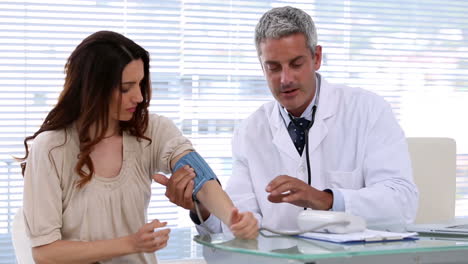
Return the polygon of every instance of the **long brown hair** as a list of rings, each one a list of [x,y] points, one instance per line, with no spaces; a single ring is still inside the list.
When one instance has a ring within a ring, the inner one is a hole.
[[[64,88],[59,97],[57,104],[48,114],[39,130],[31,136],[25,138],[24,143],[26,153],[24,157],[20,158],[23,175],[26,167],[26,160],[29,154],[28,141],[32,140],[45,131],[64,129],[79,120],[78,132],[80,147],[80,151],[75,169],[81,178],[76,185],[80,188],[90,181],[95,170],[90,156],[93,146],[103,139],[108,128],[109,108],[113,91],[121,88],[122,73],[126,65],[134,60],[141,59],[144,65],[144,77],[140,85],[143,101],[138,104],[131,120],[127,121],[120,121],[120,132],[126,131],[139,139],[143,138],[149,140],[144,134],[148,125],[148,108],[151,98],[151,86],[149,68],[149,55],[147,51],[133,41],[118,33],[107,31],[99,31],[85,38],[76,48],[69,57],[65,66],[65,79]],[[90,172],[88,173],[82,168],[86,165]],[[91,125],[96,128],[91,131]]]

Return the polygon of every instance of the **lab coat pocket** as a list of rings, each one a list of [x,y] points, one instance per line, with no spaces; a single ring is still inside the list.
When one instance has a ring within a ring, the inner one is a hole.
[[[327,179],[329,183],[330,188],[356,189],[359,189],[363,187],[363,178],[361,174],[361,170],[359,169],[354,169],[356,170],[350,172],[340,171],[327,171],[326,173]]]

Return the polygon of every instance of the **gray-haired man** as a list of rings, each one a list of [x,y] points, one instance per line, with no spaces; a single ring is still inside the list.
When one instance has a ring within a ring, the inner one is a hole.
[[[410,161],[405,136],[396,120],[388,103],[375,94],[361,89],[327,83],[316,71],[321,67],[322,47],[317,44],[317,33],[311,17],[302,10],[291,7],[273,8],[263,15],[256,27],[255,42],[258,56],[270,90],[276,100],[263,105],[240,125],[233,136],[233,173],[225,189],[239,210],[253,212],[261,225],[272,229],[287,230],[297,229],[296,221],[291,221],[291,216],[298,215],[303,209],[343,211],[365,218],[369,224],[403,224],[412,222],[416,214],[418,193],[413,181]],[[222,231],[220,221],[203,209],[204,225],[216,232]],[[174,192],[166,195],[178,197],[182,194]],[[192,213],[192,220],[199,221]],[[179,190],[190,191],[189,187]]]

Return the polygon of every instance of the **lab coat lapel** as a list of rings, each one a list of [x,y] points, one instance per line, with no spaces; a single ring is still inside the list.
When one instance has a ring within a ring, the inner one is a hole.
[[[299,154],[296,149],[291,139],[286,127],[285,122],[282,117],[280,113],[280,104],[276,101],[269,118],[270,120],[270,126],[273,138],[272,141],[273,143],[279,151],[285,154],[291,158],[295,160],[299,160],[300,158]]]
[[[313,126],[309,132],[309,153],[314,152],[328,134],[328,129],[327,125],[326,120],[334,115],[336,111],[337,105],[337,100],[333,96],[334,89],[331,85],[322,78],[318,104],[316,116],[315,121]]]
[[[316,120],[312,128],[309,132],[309,153],[310,153],[314,152],[326,136],[328,133],[328,129],[323,120]]]
[[[337,101],[333,94],[336,90],[327,81],[322,78],[317,111],[314,124],[309,133],[309,153],[314,152],[328,134],[327,119],[333,116],[337,110]],[[271,130],[273,137],[273,142],[277,148],[277,149],[286,154],[291,158],[295,160],[300,160],[300,157],[289,135],[283,119],[280,113],[280,104],[276,102],[269,117]]]

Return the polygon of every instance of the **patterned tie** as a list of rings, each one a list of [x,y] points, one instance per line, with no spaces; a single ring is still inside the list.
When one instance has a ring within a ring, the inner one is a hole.
[[[288,131],[293,142],[296,148],[300,155],[302,155],[305,143],[305,137],[308,135],[305,135],[305,131],[309,125],[311,121],[308,120],[304,118],[295,118],[294,121],[296,122],[291,122],[288,126]]]

